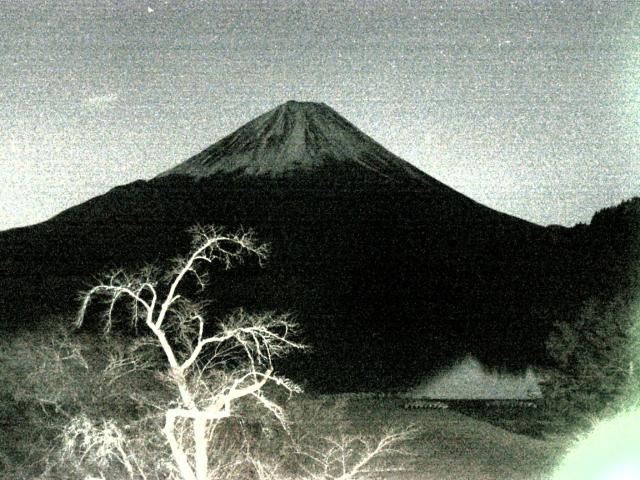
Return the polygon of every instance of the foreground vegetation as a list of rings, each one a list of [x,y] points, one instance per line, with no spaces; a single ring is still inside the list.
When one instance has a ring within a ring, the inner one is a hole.
[[[569,431],[590,413],[600,412],[617,399],[637,375],[628,335],[632,309],[629,302],[587,305],[577,322],[559,322],[547,345],[555,365],[548,372],[546,409],[505,413],[489,410],[408,412],[399,408],[401,400],[393,397],[304,395],[296,384],[274,372],[274,360],[306,347],[296,339],[297,325],[288,315],[236,310],[215,322],[207,322],[208,305],[188,299],[207,284],[207,266],[216,263],[227,269],[249,256],[261,262],[268,250],[249,233],[231,234],[208,227],[194,229],[192,251],[163,270],[151,265],[133,272],[113,271],[100,278],[83,294],[78,318],[60,316],[24,323],[37,326],[4,337],[0,342],[0,421],[4,429],[0,453],[1,474],[6,478],[87,479],[163,479],[198,480],[242,478],[250,479],[463,478],[541,478],[548,475],[566,448],[566,437],[552,433]],[[88,322],[90,328],[77,330]]]
[[[273,388],[269,393],[282,407],[288,420],[287,430],[253,403],[246,402],[238,406],[236,414],[218,425],[210,441],[212,478],[273,479],[340,478],[343,460],[352,467],[374,449],[384,437],[395,442],[363,468],[355,478],[422,479],[521,479],[544,478],[564,453],[567,437],[554,435],[536,436],[518,434],[491,424],[490,419],[449,410],[406,410],[400,407],[406,401],[392,397],[300,394],[291,396]],[[104,381],[109,358],[130,346],[126,337],[114,336],[108,344],[96,333],[69,333],[54,325],[65,319],[52,319],[35,331],[26,331],[0,341],[2,400],[0,406],[3,435],[0,443],[2,478],[47,479],[72,479],[101,478],[116,480],[131,478],[122,460],[135,453],[136,463],[153,471],[133,478],[172,478],[165,475],[172,471],[170,450],[160,432],[164,423],[162,412],[148,409],[144,399],[150,397],[156,400],[167,393],[161,384],[137,374],[109,384]],[[69,418],[82,416],[89,419],[102,415],[103,421],[75,422],[71,431]],[[521,426],[533,422],[527,415],[539,415],[526,408],[519,419]],[[110,453],[106,460],[99,460],[106,453]],[[399,432],[406,434],[388,437]]]

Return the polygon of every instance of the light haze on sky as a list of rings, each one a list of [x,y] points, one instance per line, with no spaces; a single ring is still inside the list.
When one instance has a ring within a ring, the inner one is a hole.
[[[640,193],[640,2],[634,1],[382,1],[180,1],[86,0],[76,1],[0,0],[0,229],[35,223],[121,184],[152,177],[195,154],[258,115],[290,99],[325,102],[388,149],[448,185],[490,207],[542,224],[587,222],[595,211]]]

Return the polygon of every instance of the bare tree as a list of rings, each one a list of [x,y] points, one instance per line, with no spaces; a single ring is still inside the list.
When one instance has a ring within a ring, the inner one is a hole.
[[[218,324],[214,334],[208,336],[203,304],[191,301],[182,296],[181,289],[187,278],[193,278],[203,289],[208,283],[207,266],[216,263],[227,269],[250,254],[262,262],[268,253],[266,246],[257,243],[252,232],[230,234],[218,228],[198,226],[192,229],[193,243],[189,256],[175,259],[172,267],[166,274],[155,267],[146,267],[132,274],[120,270],[112,272],[82,295],[82,304],[77,320],[78,327],[83,323],[89,304],[96,296],[106,302],[104,328],[107,334],[113,329],[117,304],[124,302],[130,313],[130,323],[139,331],[147,331],[138,341],[138,345],[156,345],[164,364],[164,377],[176,390],[178,400],[164,410],[165,423],[162,430],[171,450],[172,457],[183,480],[206,480],[209,475],[208,443],[211,432],[221,420],[231,415],[238,399],[253,398],[275,416],[286,429],[286,421],[281,407],[265,395],[263,388],[270,381],[292,392],[300,390],[295,384],[274,374],[273,359],[293,350],[305,347],[291,338],[298,328],[289,316],[270,313],[256,315],[240,310]],[[129,357],[112,359],[112,371],[120,367],[138,369],[150,366],[147,360],[135,353],[145,349],[132,348]],[[190,437],[177,432],[177,424],[190,425]],[[233,368],[223,368],[232,358],[235,363]]]

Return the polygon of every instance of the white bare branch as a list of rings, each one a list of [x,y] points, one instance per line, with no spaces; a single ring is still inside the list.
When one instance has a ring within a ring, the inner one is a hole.
[[[303,467],[311,478],[321,480],[353,480],[357,478],[366,478],[370,475],[377,477],[382,473],[394,471],[402,471],[404,468],[387,468],[380,466],[373,466],[374,461],[390,454],[408,455],[409,454],[398,446],[413,437],[417,432],[413,427],[404,430],[388,432],[376,441],[360,436],[325,437],[320,439],[322,446],[316,447],[309,447],[299,450],[299,454],[311,459],[316,468]]]
[[[253,254],[262,262],[266,257],[268,250],[267,245],[257,245],[252,231],[243,232],[235,234],[227,234],[221,229],[211,226],[195,226],[190,230],[193,236],[192,253],[186,260],[177,265],[171,281],[167,295],[156,320],[156,327],[161,327],[170,306],[175,301],[176,291],[186,275],[190,273],[195,275],[202,287],[206,286],[204,279],[198,275],[197,266],[199,262],[211,263],[216,262],[222,263],[225,269],[230,268],[234,261],[240,262],[245,254]]]

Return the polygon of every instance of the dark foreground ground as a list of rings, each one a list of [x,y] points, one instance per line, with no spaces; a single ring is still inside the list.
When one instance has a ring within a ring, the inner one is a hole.
[[[369,466],[374,472],[361,478],[427,480],[493,480],[546,479],[566,450],[567,439],[559,436],[537,434],[533,436],[515,433],[495,425],[488,411],[480,409],[474,413],[475,418],[454,409],[403,409],[404,399],[394,398],[351,397],[347,395],[323,396],[303,395],[289,401],[288,410],[292,421],[315,438],[328,438],[337,439],[357,437],[376,439],[391,431],[414,429],[415,433],[400,447],[402,452],[383,456]],[[2,428],[1,452],[4,461],[13,463],[10,457],[17,447],[14,441],[24,441],[25,437],[19,418],[4,417]],[[523,417],[518,420],[514,414],[505,416],[509,425],[533,423]],[[523,416],[536,414],[529,409],[521,409]]]

